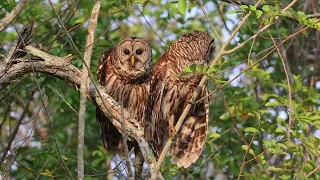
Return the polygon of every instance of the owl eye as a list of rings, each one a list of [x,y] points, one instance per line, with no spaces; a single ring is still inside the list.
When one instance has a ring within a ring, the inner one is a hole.
[[[141,55],[143,51],[141,49],[137,49],[136,52],[137,55]]]
[[[123,51],[125,55],[129,55],[130,53],[131,52],[127,49],[126,49]]]

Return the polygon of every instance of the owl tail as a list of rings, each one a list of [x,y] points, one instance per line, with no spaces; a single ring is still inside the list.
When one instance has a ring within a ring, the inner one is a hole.
[[[98,108],[96,110],[96,116],[101,126],[101,135],[104,148],[108,151],[110,151],[114,153],[120,153],[123,147],[123,143],[121,133],[118,132],[118,131],[113,125],[108,118],[103,115],[102,111]]]
[[[172,146],[171,155],[171,160],[173,164],[178,164],[176,165],[180,168],[182,165],[185,169],[186,168],[188,167],[198,159],[202,151],[203,147],[205,143],[207,129],[208,127],[207,114],[203,114],[202,116],[189,116],[186,120],[182,126],[180,133],[178,133],[178,136],[174,142]]]

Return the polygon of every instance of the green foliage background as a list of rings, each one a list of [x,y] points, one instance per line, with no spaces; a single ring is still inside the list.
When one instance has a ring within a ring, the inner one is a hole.
[[[163,176],[168,179],[187,177],[189,179],[212,179],[220,177],[230,179],[320,179],[319,139],[320,135],[320,92],[319,70],[320,64],[320,34],[318,30],[320,26],[316,18],[310,18],[320,6],[318,1],[299,1],[284,14],[280,11],[292,1],[265,1],[265,5],[257,8],[245,5],[239,7],[231,3],[215,0],[211,1],[205,0],[201,2],[218,35],[225,41],[239,21],[246,13],[251,13],[250,17],[231,42],[227,49],[234,48],[252,36],[265,25],[272,24],[270,28],[238,50],[222,58],[211,72],[209,86],[211,92],[224,84],[224,88],[212,94],[210,106],[210,125],[206,146],[200,159],[188,169],[180,169],[170,164],[169,157],[162,167]],[[154,63],[169,45],[182,34],[196,29],[207,31],[215,38],[218,50],[222,46],[197,2],[192,0],[167,1],[163,0],[147,1],[125,1],[110,0],[102,2],[96,34],[91,70],[94,74],[102,52],[118,43],[123,37],[134,36],[144,37],[149,40],[153,48]],[[37,90],[34,78],[39,81],[47,109],[55,131],[59,148],[72,175],[76,178],[77,125],[79,102],[79,93],[59,79],[41,74],[27,76],[20,82],[16,82],[0,93],[0,111],[1,135],[0,150],[6,147],[26,101],[33,90]],[[21,179],[35,179],[68,178],[59,158],[48,120],[42,105],[39,92],[36,92],[23,123],[11,147],[10,155],[0,168],[0,176]],[[73,64],[80,68],[82,63],[64,33],[47,1],[37,0],[29,0],[24,10],[17,17],[8,29],[0,35],[0,50],[3,55],[17,35],[16,30],[29,23],[30,19],[34,19],[36,29],[32,45],[59,57],[70,54],[74,56]],[[111,154],[104,152],[100,138],[100,128],[95,119],[95,107],[88,103],[86,115],[85,150],[85,174],[87,179],[104,179],[108,176]],[[68,1],[61,0],[53,4],[77,47],[84,53],[88,22],[94,0]],[[0,19],[13,9],[17,3],[13,0],[0,1]],[[276,50],[271,52],[274,45],[273,40],[277,43],[287,40],[278,49],[281,55]],[[186,72],[203,71],[203,67],[186,68]],[[288,136],[289,118],[293,122],[290,128],[290,138]],[[232,82],[228,82],[242,71],[244,72]],[[115,173],[116,178],[124,178],[122,173]],[[124,172],[123,167],[116,168],[116,172]],[[286,74],[290,77],[290,91]],[[287,73],[283,71],[285,63]],[[280,17],[276,22],[275,15]]]

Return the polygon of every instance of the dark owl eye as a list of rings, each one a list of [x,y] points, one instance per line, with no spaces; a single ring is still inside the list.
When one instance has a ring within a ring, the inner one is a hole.
[[[141,55],[143,51],[141,49],[137,49],[136,52],[137,55]]]
[[[127,49],[126,49],[123,51],[125,55],[129,55],[130,53],[131,52]]]

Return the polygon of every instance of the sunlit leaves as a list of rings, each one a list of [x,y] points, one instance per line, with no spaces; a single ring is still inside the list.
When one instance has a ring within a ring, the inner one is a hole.
[[[239,6],[241,9],[248,13],[250,12],[250,13],[254,14],[256,18],[260,18],[262,16],[263,12],[255,7],[256,6],[251,5],[247,6],[248,5],[243,5]]]
[[[280,172],[284,172],[284,169],[277,167],[271,166],[267,168],[267,171]]]
[[[257,130],[259,129],[257,129],[253,127],[248,127],[244,129],[245,132],[254,133],[260,132]]]
[[[178,9],[181,14],[185,14],[187,6],[187,4],[186,0],[179,0],[178,5]]]

